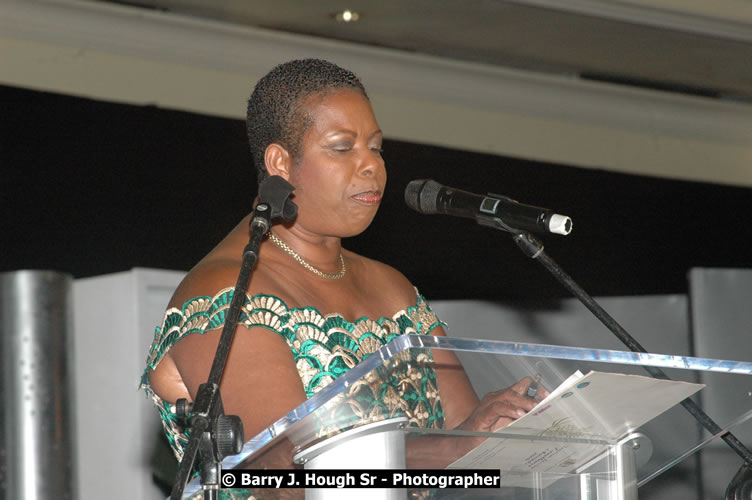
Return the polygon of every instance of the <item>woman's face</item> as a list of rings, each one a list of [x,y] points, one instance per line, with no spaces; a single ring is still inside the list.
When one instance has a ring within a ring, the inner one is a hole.
[[[304,134],[299,162],[292,168],[289,181],[295,186],[294,200],[299,208],[296,224],[313,233],[329,236],[346,237],[358,234],[368,227],[376,213],[383,194],[386,182],[386,172],[381,152],[383,138],[369,102],[361,93],[350,90],[343,90],[321,96],[311,96],[305,104],[312,124]]]

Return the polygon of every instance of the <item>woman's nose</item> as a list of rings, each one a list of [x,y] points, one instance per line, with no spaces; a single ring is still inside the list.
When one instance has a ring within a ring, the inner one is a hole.
[[[362,160],[360,167],[360,171],[361,175],[365,176],[370,177],[376,174],[379,170],[384,168],[384,164],[383,160],[378,153],[369,150]]]

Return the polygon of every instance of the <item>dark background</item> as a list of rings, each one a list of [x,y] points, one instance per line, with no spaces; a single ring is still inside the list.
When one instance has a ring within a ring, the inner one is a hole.
[[[0,215],[0,271],[23,269],[55,269],[83,277],[143,267],[187,270],[219,241],[250,209],[255,193],[255,178],[242,121],[141,106],[133,106],[0,86]],[[747,249],[751,189],[635,176],[387,140],[384,153],[389,177],[384,202],[372,226],[362,235],[344,242],[347,248],[398,267],[431,299],[518,299],[564,297],[568,295],[539,264],[523,256],[506,233],[478,226],[473,221],[445,216],[424,216],[410,210],[403,202],[404,187],[411,179],[432,178],[440,183],[479,193],[492,191],[530,204],[552,208],[574,219],[574,232],[568,236],[543,235],[547,252],[593,295],[685,293],[687,272],[692,267],[752,267],[752,253]]]

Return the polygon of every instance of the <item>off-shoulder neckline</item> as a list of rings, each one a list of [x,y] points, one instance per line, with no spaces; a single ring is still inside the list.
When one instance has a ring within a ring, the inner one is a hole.
[[[272,294],[261,293],[251,296],[246,293],[247,302],[254,302],[263,299],[271,299],[278,302],[284,310],[286,314],[293,314],[299,311],[309,311],[313,312],[325,320],[332,318],[338,318],[347,323],[354,325],[364,321],[374,321],[380,324],[384,321],[395,321],[399,318],[405,316],[409,316],[422,305],[427,303],[425,299],[415,287],[416,297],[416,301],[415,305],[404,308],[394,313],[391,317],[383,316],[376,318],[372,318],[368,316],[361,316],[352,321],[348,320],[342,313],[337,312],[323,313],[316,306],[293,307],[289,307],[284,299]],[[195,302],[203,300],[207,300],[214,304],[223,294],[234,293],[234,287],[227,287],[217,292],[213,297],[207,295],[194,297],[184,302],[181,308],[173,307],[169,309],[178,311],[184,316],[188,308]]]

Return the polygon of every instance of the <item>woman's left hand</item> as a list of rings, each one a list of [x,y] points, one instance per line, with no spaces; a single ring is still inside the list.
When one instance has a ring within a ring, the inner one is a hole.
[[[536,406],[539,400],[547,396],[548,392],[544,387],[538,386],[536,398],[531,398],[526,395],[529,387],[534,380],[530,377],[525,377],[508,388],[486,394],[472,412],[456,429],[484,432],[491,432],[508,425],[526,414]]]

